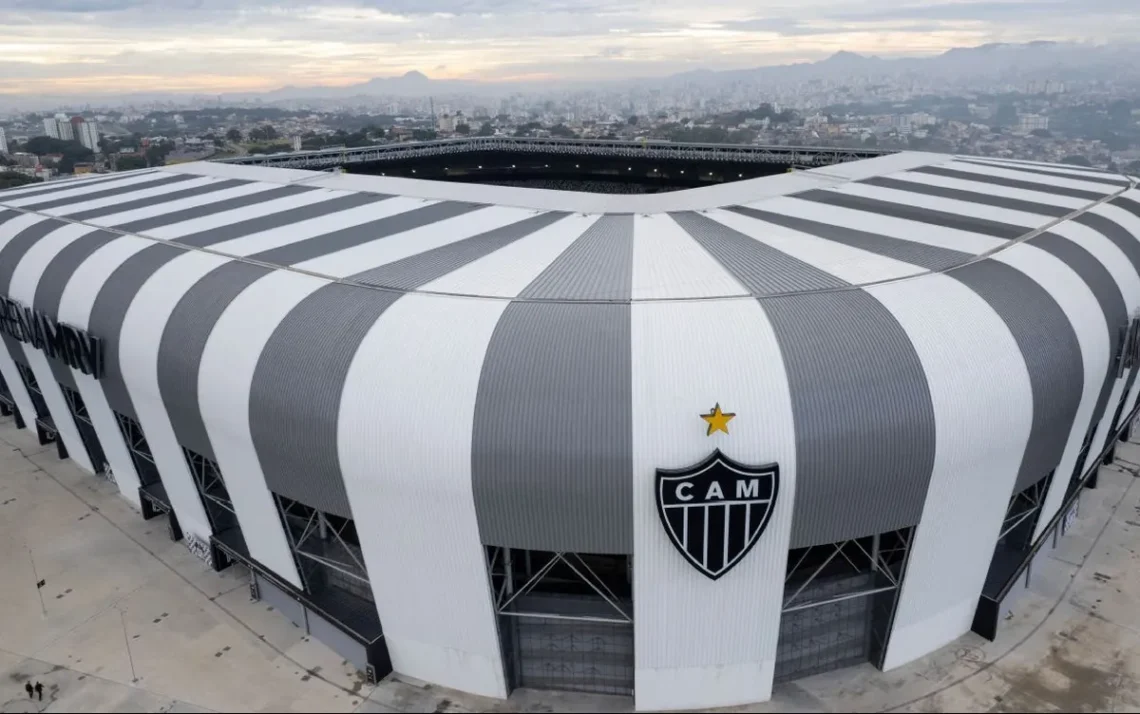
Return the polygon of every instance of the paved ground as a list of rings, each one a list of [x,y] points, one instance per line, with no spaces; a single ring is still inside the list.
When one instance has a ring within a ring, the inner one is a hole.
[[[181,545],[168,541],[162,521],[143,522],[111,485],[81,472],[4,419],[0,429],[0,712],[69,711],[148,711],[161,712],[258,711],[465,712],[629,711],[629,699],[519,691],[507,703],[481,699],[393,677],[372,688],[337,656],[261,603],[250,603],[245,571],[235,566],[221,574],[211,572]],[[772,701],[737,711],[1140,711],[1140,477],[1116,467],[1102,468],[1100,489],[1086,492],[1076,527],[1034,571],[1032,587],[1022,595],[1017,611],[1008,614],[997,642],[989,643],[972,634],[926,658],[886,674],[867,666],[819,676],[778,688]],[[22,687],[29,680],[45,684],[44,702],[29,702]],[[1126,461],[1140,465],[1140,445],[1124,445],[1119,452]]]

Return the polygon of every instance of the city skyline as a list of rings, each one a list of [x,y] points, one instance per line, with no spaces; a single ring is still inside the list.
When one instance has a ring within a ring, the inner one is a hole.
[[[558,0],[542,3],[520,0],[395,0],[371,3],[348,0],[290,0],[270,6],[258,1],[193,0],[158,4],[135,0],[6,0],[9,19],[0,42],[0,95],[55,94],[113,94],[141,91],[220,93],[265,91],[285,86],[339,86],[417,70],[433,78],[492,82],[581,81],[663,76],[694,69],[733,69],[819,60],[842,50],[888,57],[936,55],[949,49],[990,43],[1044,40],[1099,43],[1131,40],[1140,28],[1140,15],[1132,0],[915,0],[902,5],[886,0],[715,0],[699,4],[677,0]]]

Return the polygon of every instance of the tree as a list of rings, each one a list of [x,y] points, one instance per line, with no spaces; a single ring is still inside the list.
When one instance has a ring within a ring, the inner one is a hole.
[[[28,176],[15,172],[6,172],[0,172],[0,190],[9,188],[13,188],[32,183],[38,183],[40,179]]]
[[[226,138],[229,142],[233,143],[237,143],[241,142],[243,137],[241,131],[236,128],[231,128],[226,134]]]
[[[494,136],[494,128],[490,122],[484,122],[480,128],[477,135],[480,136]]]
[[[1090,161],[1087,157],[1080,155],[1071,155],[1062,159],[1061,163],[1078,166],[1091,167],[1092,165]]]
[[[437,133],[435,130],[427,129],[413,129],[413,139],[417,141],[427,141],[437,139]]]
[[[280,138],[278,133],[275,128],[267,124],[249,131],[249,139],[256,141],[271,141]]]
[[[563,124],[559,124],[549,129],[552,136],[564,138],[572,138],[576,136],[575,132],[571,129]]]
[[[115,169],[118,171],[129,171],[138,169],[142,169],[147,167],[146,159],[140,155],[119,155],[115,161]]]
[[[464,135],[469,135],[471,131],[471,127],[467,124],[458,124],[455,129],[456,133]]]
[[[627,121],[629,125],[634,126],[638,124],[639,119],[637,115],[631,115]]]

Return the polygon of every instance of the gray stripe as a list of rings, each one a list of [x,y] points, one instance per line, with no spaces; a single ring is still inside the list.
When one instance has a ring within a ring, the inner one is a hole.
[[[248,181],[232,180],[224,180],[191,188],[171,192],[156,196],[147,197],[103,207],[91,209],[66,215],[69,220],[82,221],[98,217],[105,216],[211,193],[248,184]]]
[[[84,262],[97,250],[117,238],[116,234],[97,230],[83,235],[63,248],[49,263],[45,269],[37,286],[34,302],[36,308],[57,319],[59,315],[59,306],[64,291],[80,265]],[[70,367],[58,360],[48,360],[56,381],[70,388],[75,389],[74,375]]]
[[[93,305],[88,325],[89,332],[102,338],[104,342],[105,372],[101,383],[109,404],[113,410],[137,420],[137,415],[122,376],[120,351],[121,347],[121,332],[126,313],[142,286],[160,268],[178,256],[185,254],[185,250],[163,243],[154,243],[131,256],[115,269],[100,289]]]
[[[992,259],[975,262],[950,271],[948,275],[960,281],[988,302],[1005,323],[1018,345],[1028,370],[1033,400],[1032,424],[1029,439],[1016,481],[1015,493],[1035,482],[1056,468],[1065,447],[1083,391],[1084,369],[1079,342],[1066,315],[1046,289],[1015,268]]]
[[[519,298],[538,299],[579,299],[612,300],[628,299],[632,292],[633,215],[603,215],[572,243],[520,293]]]
[[[51,199],[28,205],[20,206],[22,210],[42,211],[120,195],[127,193],[183,182],[201,177],[189,175],[171,175],[148,182],[104,189],[79,196],[64,198]]]
[[[115,226],[116,230],[132,233],[140,233],[157,227],[169,225],[252,205],[259,204],[282,198],[297,196],[317,189],[313,187],[301,186],[284,186],[251,194],[188,208],[148,218],[140,219]]]
[[[995,165],[1010,165],[1010,168],[1016,168],[1016,166],[1025,166],[1041,168],[1054,168],[1056,169],[1065,168],[1084,173],[1103,174],[1116,174],[1105,169],[1067,164],[1061,164],[1028,160],[1024,160],[1003,158],[1004,159],[986,159]],[[971,157],[956,157],[956,161],[971,160]]]
[[[1130,262],[1135,272],[1140,276],[1140,241],[1127,229],[1101,214],[1090,211],[1086,211],[1075,218],[1074,221],[1098,232],[1107,238],[1123,252]],[[1125,199],[1115,199],[1109,204],[1123,208]],[[1140,213],[1135,214],[1140,218]],[[1140,206],[1136,207],[1140,210]]]
[[[481,207],[476,204],[456,202],[439,202],[340,230],[291,243],[251,255],[252,259],[276,265],[292,265],[416,228],[465,214]]]
[[[943,271],[974,258],[973,254],[948,249],[833,225],[741,206],[726,208],[739,214],[895,259],[925,268],[932,271]]]
[[[472,487],[482,543],[544,550],[620,554],[633,552],[631,307],[625,304],[543,302],[514,302],[507,307],[491,338],[483,364],[476,401],[472,441]]]
[[[234,260],[214,269],[195,283],[179,301],[169,317],[162,335],[157,362],[158,381],[161,395],[179,444],[211,459],[216,460],[203,420],[198,395],[198,380],[202,357],[209,337],[222,313],[241,292],[259,278],[274,271],[269,268]]]
[[[846,194],[828,190],[813,189],[808,191],[792,194],[794,198],[818,203],[913,221],[1006,239],[1015,239],[1027,232],[1026,228],[990,220],[943,211],[918,207],[882,200]]]
[[[35,196],[37,197],[85,187],[100,183],[106,183],[110,185],[115,185],[120,181],[143,175],[154,174],[156,170],[148,170],[135,173],[125,173],[120,175],[102,176],[79,180],[58,181],[35,187],[22,187],[5,191],[0,191],[0,200],[15,200]]]
[[[1097,299],[1104,317],[1109,339],[1109,362],[1105,366],[1105,376],[1092,414],[1089,428],[1094,428],[1100,422],[1107,405],[1116,377],[1112,361],[1120,348],[1120,342],[1128,323],[1128,310],[1122,294],[1115,280],[1103,264],[1084,248],[1064,237],[1050,233],[1044,233],[1026,242],[1045,250],[1059,259],[1075,271],[1087,285]],[[1086,318],[1095,322],[1091,315]]]
[[[204,247],[264,231],[291,226],[300,222],[366,205],[390,198],[390,196],[378,194],[351,194],[321,202],[302,206],[201,231],[183,236],[171,241],[189,246]]]
[[[0,295],[10,296],[11,282],[17,266],[32,246],[51,232],[67,224],[59,220],[49,219],[40,221],[18,232],[0,251]],[[11,358],[19,364],[30,366],[21,343],[6,333],[3,333],[3,342]]]
[[[695,212],[670,213],[671,218],[717,260],[753,295],[766,295],[841,287],[849,285],[845,281],[759,241]]]
[[[0,209],[0,226],[18,216],[25,215],[19,211],[7,209]]]
[[[251,434],[270,491],[318,509],[348,518],[352,516],[339,465],[337,430],[341,397],[347,372],[362,340],[378,318],[402,294],[332,283],[309,295],[282,320],[262,351],[251,384],[249,411]]]
[[[1084,190],[1057,186],[1045,183],[1017,180],[978,173],[947,168],[943,166],[924,166],[911,169],[911,171],[981,183],[996,185],[1076,198],[1092,201],[1098,201],[1104,198],[1106,194]]]
[[[971,159],[960,159],[956,163],[966,163],[1040,175],[1110,185],[1118,187],[1127,187],[1131,185],[1130,181],[1122,176],[1114,176],[1107,174],[1099,176],[1094,175],[1076,176],[1059,171],[1046,169],[1041,167],[1017,166],[1000,165]]]
[[[411,290],[457,269],[550,225],[569,214],[563,213],[542,213],[505,226],[384,265],[352,276],[353,281],[396,289]]]
[[[880,187],[979,204],[1055,217],[1060,217],[1071,213],[1073,209],[1047,204],[1000,196],[974,191],[955,189],[880,176],[866,179],[859,182]]]

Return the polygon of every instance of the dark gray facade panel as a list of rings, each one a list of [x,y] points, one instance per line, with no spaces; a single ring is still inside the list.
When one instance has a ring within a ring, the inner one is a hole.
[[[335,283],[324,286],[300,302],[275,329],[260,356],[251,384],[249,415],[252,438],[270,491],[343,518],[352,516],[339,465],[337,430],[341,397],[348,370],[360,344],[376,320],[401,294]]]
[[[1038,162],[1036,161],[1005,158],[999,159],[990,159],[991,163],[996,166],[1003,167],[1007,165],[1015,165],[1042,168],[1064,168],[1084,173],[1119,175],[1114,172],[1099,168],[1081,166],[1066,164],[1062,165]],[[1010,168],[1016,169],[1018,166],[1010,166]]]
[[[101,381],[106,398],[113,410],[137,420],[137,415],[123,379],[120,359],[121,331],[125,317],[131,304],[146,281],[163,266],[178,256],[186,254],[184,250],[164,243],[153,243],[131,256],[115,269],[99,291],[93,305],[87,330],[104,341],[104,375]]]
[[[919,522],[933,469],[936,443],[934,412],[928,383],[918,355],[905,331],[888,309],[863,290],[856,289],[758,299],[777,336],[790,386],[797,453],[795,506],[790,547],[795,548],[835,542],[915,525]]]
[[[79,196],[51,199],[21,206],[25,210],[42,211],[120,195],[183,182],[201,177],[190,175],[172,174],[152,181],[141,183],[133,183],[128,185],[111,187]]]
[[[343,229],[294,242],[254,254],[249,258],[275,265],[291,265],[353,247],[375,240],[465,214],[481,207],[477,204],[458,202],[440,202]]]
[[[306,205],[283,211],[201,231],[172,240],[171,242],[197,247],[205,247],[264,231],[291,226],[302,221],[312,219],[366,205],[390,198],[389,196],[378,194],[351,194],[316,203]]]
[[[745,216],[864,250],[935,271],[940,271],[963,263],[973,258],[972,254],[900,239],[859,230],[740,206],[726,208]]]
[[[929,174],[975,182],[1021,189],[1082,199],[1092,202],[1102,200],[1108,192],[1101,193],[1085,190],[1062,187],[1042,182],[1025,181],[954,169],[943,166],[924,166],[910,169],[910,171]]]
[[[468,264],[550,225],[569,214],[551,212],[529,217],[517,222],[411,256],[352,276],[352,280],[366,284],[404,290],[412,290]]]
[[[833,288],[846,287],[848,283],[826,272],[699,213],[686,211],[670,214],[673,220],[683,229],[754,295],[765,295]]]
[[[1033,399],[1033,415],[1029,439],[1016,481],[1014,492],[1022,490],[1046,475],[1058,465],[1067,441],[1083,391],[1084,369],[1079,342],[1065,313],[1046,290],[1019,270],[995,260],[985,260],[966,265],[946,273],[964,284],[989,303],[1011,332],[1020,349],[1028,371]]]
[[[54,219],[46,219],[20,230],[0,251],[0,296],[10,296],[11,282],[18,265],[31,247],[37,242],[53,231],[67,224]],[[5,332],[3,336],[3,342],[9,354],[16,363],[28,365],[27,357],[21,343]]]
[[[1036,202],[999,196],[980,192],[949,188],[883,176],[876,176],[856,182],[875,186],[937,197],[1055,217],[1061,217],[1071,213],[1074,209]]]
[[[79,188],[83,188],[99,183],[107,183],[108,187],[112,185],[117,185],[120,181],[138,176],[151,174],[155,173],[155,169],[136,173],[113,175],[104,175],[82,180],[55,181],[37,186],[22,186],[10,191],[0,191],[0,202],[9,199],[13,200],[48,195]],[[75,201],[81,200],[76,196]]]
[[[170,202],[207,194],[232,188],[250,183],[250,182],[230,179],[150,197],[141,198],[123,203],[91,209],[67,215],[68,220],[80,221]]]
[[[633,233],[633,215],[603,215],[569,246],[520,293],[519,298],[538,299],[577,299],[620,300],[629,299],[632,289]]]
[[[1140,243],[1131,231],[1112,220],[1098,213],[1087,211],[1074,218],[1075,222],[1098,232],[1107,238],[1123,252],[1131,264],[1136,273],[1140,275]],[[1109,204],[1124,208],[1124,199],[1116,199]],[[1140,204],[1136,204],[1137,210],[1140,210]],[[1140,216],[1140,211],[1135,215]]]
[[[1027,228],[985,219],[888,201],[841,193],[829,190],[813,189],[805,192],[791,194],[793,198],[880,215],[887,216],[1006,239],[1015,239],[1028,232]]]
[[[0,226],[20,215],[25,215],[18,210],[0,208]]]
[[[78,267],[91,256],[96,250],[118,238],[114,233],[96,230],[86,234],[64,247],[47,265],[37,286],[34,302],[36,308],[57,319],[59,315],[59,306],[63,293]],[[74,375],[70,367],[60,360],[48,360],[56,381],[74,389],[75,385]]]
[[[157,362],[158,381],[161,395],[179,444],[211,459],[216,460],[204,423],[198,396],[198,380],[202,357],[208,339],[221,314],[241,292],[259,278],[273,272],[270,268],[234,260],[216,268],[197,281],[178,302],[166,324],[161,339]]]
[[[551,302],[515,302],[507,307],[493,333],[483,364],[476,400],[472,442],[472,486],[481,539],[484,544],[556,551],[621,554],[633,554],[632,491],[632,406],[631,309],[629,304]]]
[[[966,163],[996,168],[1004,168],[1010,170],[1053,177],[1109,185],[1121,188],[1129,187],[1132,183],[1123,176],[1105,173],[1097,175],[1093,174],[1082,176],[1077,176],[1056,170],[1050,170],[1042,167],[1018,166],[1009,166],[971,159],[959,159],[957,163]]]
[[[284,186],[255,193],[214,202],[117,225],[115,229],[130,233],[138,233],[157,228],[256,204],[266,203],[273,200],[295,196],[318,189],[304,186]]]

